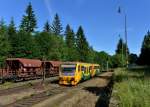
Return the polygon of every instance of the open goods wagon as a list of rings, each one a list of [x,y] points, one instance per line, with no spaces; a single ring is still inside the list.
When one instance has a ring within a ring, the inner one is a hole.
[[[45,72],[47,78],[48,77],[53,76],[57,76],[59,74],[59,70],[60,64],[63,62],[59,61],[42,61],[42,67]]]
[[[2,69],[0,69],[0,78],[1,82],[4,82],[4,80],[10,80],[15,81],[20,80],[18,81],[24,80],[35,79],[42,78],[43,74],[45,74],[45,77],[55,76],[58,75],[59,71],[59,67],[61,62],[57,61],[42,61],[37,59],[33,59],[17,58],[9,58],[7,59],[6,60],[6,67]],[[43,73],[44,72],[46,73]]]
[[[40,78],[38,77],[42,76],[42,62],[40,60],[34,59],[17,58],[16,58],[10,58],[6,59],[6,67],[3,72],[2,77],[5,80],[14,80],[12,81],[20,80],[24,80],[31,79]]]

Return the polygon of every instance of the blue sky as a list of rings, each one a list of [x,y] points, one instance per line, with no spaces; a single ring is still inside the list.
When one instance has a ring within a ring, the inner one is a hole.
[[[89,42],[89,43],[95,50],[100,51],[104,50],[110,54],[114,54],[115,52],[117,42],[119,38],[119,33],[123,38],[124,36],[124,17],[122,13],[122,15],[117,13],[117,10],[118,6],[121,6],[123,11],[127,14],[128,46],[129,46],[130,52],[134,53],[139,54],[141,46],[144,36],[150,27],[150,10],[149,6],[150,4],[150,0],[0,0],[0,18],[3,18],[7,24],[8,24],[12,16],[13,17],[17,26],[19,26],[22,16],[24,13],[25,9],[29,2],[31,2],[37,18],[38,22],[38,29],[36,30],[41,30],[43,27],[43,25],[48,19],[51,23],[55,13],[58,13],[61,19],[64,29],[67,23],[69,23],[75,31],[76,31],[79,25],[82,25],[85,31],[85,33],[86,37]]]

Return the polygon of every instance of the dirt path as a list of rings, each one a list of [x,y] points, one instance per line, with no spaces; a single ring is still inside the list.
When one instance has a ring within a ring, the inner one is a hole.
[[[108,104],[110,93],[111,89],[109,85],[113,74],[112,72],[106,72],[92,79],[81,83],[76,86],[72,87],[70,87],[62,86],[58,85],[58,81],[54,81],[47,85],[42,87],[29,88],[17,93],[16,92],[9,95],[9,94],[3,96],[2,94],[0,97],[0,105],[2,105],[4,107],[48,107],[98,107],[101,105],[102,107],[106,107]]]
[[[2,93],[6,93],[2,91],[8,91],[6,90],[10,91],[8,90],[13,90],[13,89],[21,87],[32,84],[35,85],[33,84],[37,84],[42,81],[42,79],[39,79],[35,80],[31,80],[18,82],[14,83],[15,82],[7,82],[3,84],[0,84],[0,95]],[[47,82],[58,79],[58,76],[54,76],[56,77],[45,78],[47,79],[45,81]]]
[[[113,73],[111,72],[108,72],[104,73],[99,76],[95,77],[95,78],[85,82],[81,83],[76,87],[70,90],[53,96],[48,98],[48,99],[41,102],[33,106],[34,107],[97,107],[101,106],[104,107],[108,106],[110,96],[111,88],[110,89],[111,81],[110,83],[111,79]]]
[[[0,90],[0,107],[3,106],[8,105],[12,103],[25,98],[30,97],[34,95],[41,94],[39,93],[44,93],[46,91],[52,89],[50,88],[54,86],[50,85],[50,81],[51,82],[58,80],[58,78],[56,77],[54,77],[50,79],[47,79],[45,83],[46,83],[46,85],[42,85],[40,81],[35,81],[37,82],[33,81],[34,82],[30,81],[30,83],[28,82],[26,83],[25,81],[26,84],[21,83],[22,84],[24,84],[17,87],[6,89]],[[16,83],[16,84],[20,84],[20,83]]]

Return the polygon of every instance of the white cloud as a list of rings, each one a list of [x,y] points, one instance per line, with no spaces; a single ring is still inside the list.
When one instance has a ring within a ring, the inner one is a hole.
[[[52,20],[52,11],[51,4],[51,0],[44,0],[45,5],[47,9],[51,20]]]

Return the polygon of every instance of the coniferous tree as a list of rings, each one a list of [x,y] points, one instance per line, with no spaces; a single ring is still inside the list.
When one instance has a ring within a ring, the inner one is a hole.
[[[38,57],[42,58],[43,56],[47,59],[49,57],[47,57],[51,52],[51,38],[48,32],[43,32],[41,33],[36,36],[36,40],[38,48],[40,51],[40,56]]]
[[[42,31],[50,33],[51,31],[51,27],[48,21],[47,20],[44,26],[44,30]]]
[[[129,63],[132,64],[137,64],[138,56],[135,54],[131,53],[129,56]]]
[[[68,55],[67,60],[69,61],[73,61],[77,60],[77,54],[75,42],[75,35],[69,24],[66,26],[65,34],[66,40],[67,49],[68,51],[67,50]]]
[[[65,47],[66,47],[63,39],[59,36],[55,35],[51,33],[45,32],[41,32],[43,33],[38,34],[36,37],[37,46],[40,51],[40,56],[38,57],[42,58],[43,56],[48,60],[65,60],[66,58],[66,52]]]
[[[66,26],[65,34],[66,38],[66,43],[69,48],[73,46],[74,44],[74,39],[75,41],[74,37],[74,34],[72,33],[74,33],[71,28],[69,24]]]
[[[29,3],[28,7],[27,5],[26,13],[27,14],[23,15],[23,18],[21,22],[20,29],[21,30],[25,31],[29,33],[35,32],[34,31],[37,25],[36,17],[33,10],[31,3]]]
[[[5,22],[3,18],[0,20],[0,29],[1,33],[3,33],[7,32],[7,25],[6,27]]]
[[[39,55],[38,54],[38,53],[36,44],[34,38],[34,36],[32,35],[35,30],[37,23],[36,19],[31,3],[29,3],[28,7],[27,5],[26,13],[23,17],[23,19],[22,19],[19,31],[17,34],[17,36],[16,43],[18,44],[16,48],[16,50],[18,50],[16,54],[17,57],[21,57],[32,58]]]
[[[15,25],[14,20],[12,17],[9,25],[8,28],[8,34],[10,39],[12,39],[11,36],[12,35],[16,34],[16,29]]]
[[[0,63],[1,65],[8,56],[9,56],[9,52],[11,48],[8,40],[7,30],[7,26],[6,26],[4,21],[3,18],[0,22]]]
[[[138,61],[139,64],[144,65],[150,65],[150,59],[149,61],[150,57],[150,32],[148,31],[149,32],[145,35],[142,45],[140,57]]]
[[[15,49],[15,53],[16,51],[15,56],[18,57],[32,58],[36,56],[37,58],[38,54],[37,56],[38,53],[37,48],[39,47],[37,47],[34,39],[31,34],[28,33],[24,31],[19,31],[17,34],[17,36],[15,40],[16,40],[17,47],[16,45]]]
[[[13,18],[12,17],[9,25],[8,28],[8,39],[12,48],[11,47],[10,55],[11,53],[11,57],[15,57],[14,54],[15,56],[15,52],[16,50],[15,51],[17,44],[16,43],[16,39],[17,35],[16,37],[17,33],[15,25]]]
[[[116,54],[113,56],[115,60],[114,65],[116,67],[121,67],[125,66],[125,53],[126,55],[125,51],[126,53],[125,45],[122,38],[120,38],[118,44],[117,45]]]
[[[125,43],[124,42],[122,38],[120,38],[118,44],[117,45],[116,54],[112,57],[117,61],[113,63],[117,63],[114,65],[117,67],[121,67],[125,66],[127,58],[126,55],[126,53],[128,57],[129,55],[129,50]],[[127,54],[126,52],[127,49]]]
[[[82,27],[80,26],[77,32],[76,37],[77,35],[76,42],[78,55],[79,61],[87,62],[89,57],[89,46],[87,41],[85,37],[85,35]]]
[[[128,48],[124,42],[122,38],[120,38],[118,44],[117,45],[116,54],[121,54],[125,55],[126,53],[126,46],[127,48],[127,54],[129,54],[129,49]]]
[[[103,51],[99,52],[95,52],[95,55],[94,59],[95,63],[97,63],[101,65],[101,69],[104,70],[106,70],[107,66],[107,60],[108,62],[109,67],[112,67],[112,64],[110,58],[111,60],[111,56],[107,53]]]
[[[123,54],[124,55],[125,50],[124,49],[124,45],[123,40],[124,39],[120,38],[118,44],[117,45],[116,54]]]
[[[96,63],[95,59],[96,55],[96,51],[94,50],[92,46],[90,46],[89,49],[89,55],[88,62],[92,63]]]
[[[116,53],[113,57],[114,61],[114,66],[117,67],[124,67],[125,65],[125,53],[126,55],[125,51],[126,53],[125,45],[122,38],[120,38],[118,43],[117,46]]]
[[[51,28],[53,33],[56,35],[61,35],[61,34],[63,31],[62,25],[59,17],[58,14],[56,14],[53,21],[52,26]]]

